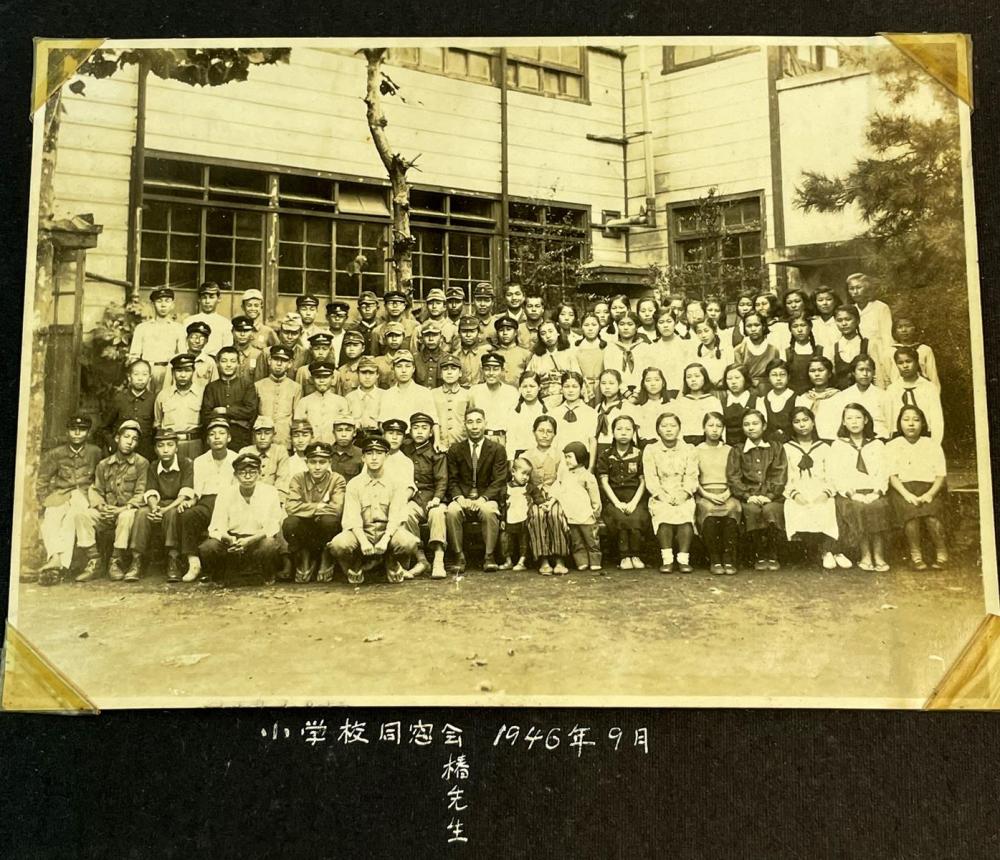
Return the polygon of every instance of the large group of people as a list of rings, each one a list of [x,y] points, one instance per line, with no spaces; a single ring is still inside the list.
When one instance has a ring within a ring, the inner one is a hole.
[[[915,325],[875,298],[867,275],[849,276],[844,294],[831,288],[740,296],[731,312],[722,300],[614,296],[581,312],[572,303],[550,308],[512,282],[498,297],[490,283],[476,284],[469,305],[461,288],[428,290],[419,314],[404,292],[361,293],[354,309],[340,299],[326,303],[323,325],[317,296],[299,296],[295,310],[267,326],[260,291],[243,293],[241,314],[230,319],[218,313],[219,284],[201,285],[198,312],[178,323],[171,289],[152,290],[153,318],[135,327],[124,383],[97,424],[83,413],[69,419],[66,442],[43,455],[36,484],[46,558],[39,581],[140,580],[154,554],[165,553],[168,581],[272,579],[363,582],[367,574],[397,582],[424,575],[439,579],[466,570],[466,524],[478,523],[484,548],[483,571],[536,569],[542,576],[607,567],[601,536],[620,569],[689,573],[698,558],[715,574],[778,569],[785,541],[807,542],[821,567],[888,571],[887,535],[902,528],[912,567],[921,570],[949,562],[941,512],[946,479],[940,385],[933,349],[920,341]],[[654,538],[661,557],[648,563]]]

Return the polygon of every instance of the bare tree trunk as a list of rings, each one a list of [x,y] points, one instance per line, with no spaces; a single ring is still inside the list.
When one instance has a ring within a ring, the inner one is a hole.
[[[61,90],[56,90],[45,105],[44,126],[39,193],[39,226],[37,240],[33,311],[30,323],[32,327],[32,342],[27,415],[22,415],[21,420],[27,422],[27,439],[24,468],[24,504],[22,510],[22,557],[28,560],[39,545],[40,537],[38,526],[39,518],[34,499],[38,468],[44,442],[45,412],[45,369],[49,340],[49,328],[52,316],[54,264],[55,249],[50,233],[41,225],[52,217],[54,208],[54,177],[61,112]]]
[[[395,87],[385,80],[381,69],[388,49],[376,48],[362,50],[367,62],[366,115],[372,139],[390,181],[392,205],[392,252],[391,257],[395,288],[410,294],[412,290],[412,253],[415,242],[410,229],[410,219],[409,184],[406,177],[407,172],[414,162],[406,160],[401,154],[393,152],[385,130],[388,123],[382,107],[382,86],[386,85],[390,92],[395,92]]]

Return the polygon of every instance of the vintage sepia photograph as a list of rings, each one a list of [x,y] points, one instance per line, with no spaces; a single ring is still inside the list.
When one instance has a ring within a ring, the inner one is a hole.
[[[284,704],[689,705],[921,708],[989,610],[999,611],[971,165],[969,41],[954,36],[865,38],[415,39],[91,41],[38,50],[20,401],[19,426],[9,624],[37,658],[95,708]]]

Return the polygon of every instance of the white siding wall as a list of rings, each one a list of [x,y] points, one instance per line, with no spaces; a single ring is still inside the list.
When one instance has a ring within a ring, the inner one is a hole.
[[[773,212],[766,62],[765,49],[662,75],[662,49],[648,46],[644,52],[650,80],[650,113],[654,146],[655,186],[658,227],[654,230],[633,229],[630,240],[633,261],[667,262],[666,205],[699,198],[715,185],[720,195],[760,191],[765,192],[765,245],[773,244]],[[630,47],[626,64],[625,98],[629,134],[641,131],[640,49]],[[628,151],[629,213],[637,213],[645,201],[645,175],[642,137],[633,138]]]
[[[195,88],[149,76],[146,145],[151,149],[311,169],[382,179],[386,176],[369,136],[364,107],[365,63],[350,51],[294,47],[290,63],[254,68],[248,81],[215,88]],[[619,147],[586,139],[586,134],[621,135],[621,88],[619,59],[589,51],[590,104],[514,92],[509,97],[509,182],[511,195],[589,205],[596,223],[602,208],[622,209],[623,165]],[[385,98],[389,134],[393,147],[408,156],[420,155],[411,181],[459,190],[500,193],[500,94],[498,88],[390,65],[387,69],[406,100]],[[132,68],[104,82],[87,79],[86,97],[67,95],[56,184],[60,213],[92,212],[104,228],[99,247],[89,255],[88,270],[125,280],[130,156],[135,134],[136,72]],[[604,239],[597,230],[592,234],[596,259],[615,263],[624,259],[624,242]],[[89,316],[99,312],[108,299],[107,289],[88,286]]]

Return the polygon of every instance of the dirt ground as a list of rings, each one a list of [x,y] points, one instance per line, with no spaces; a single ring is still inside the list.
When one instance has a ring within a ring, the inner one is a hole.
[[[918,573],[899,566],[885,574],[798,568],[720,578],[699,570],[688,576],[617,570],[545,578],[529,572],[469,573],[444,581],[416,580],[404,583],[282,585],[236,589],[167,583],[157,575],[135,584],[102,582],[44,587],[21,583],[17,627],[101,707],[125,707],[147,698],[150,704],[181,706],[196,698],[214,703],[385,703],[385,697],[414,701],[431,697],[517,704],[524,701],[598,704],[623,697],[654,697],[660,705],[683,698],[721,705],[752,697],[754,704],[852,705],[921,706],[984,615],[980,570],[971,567]]]

